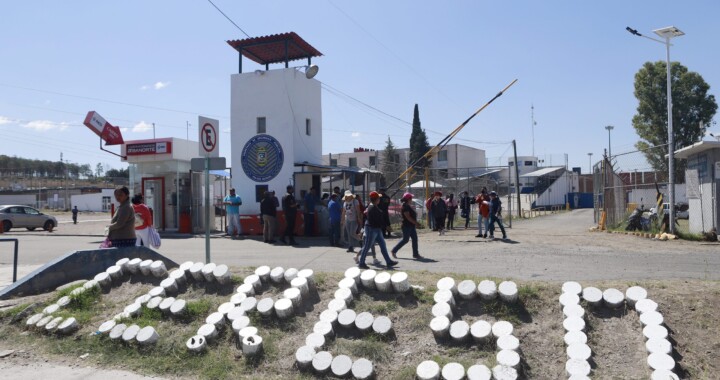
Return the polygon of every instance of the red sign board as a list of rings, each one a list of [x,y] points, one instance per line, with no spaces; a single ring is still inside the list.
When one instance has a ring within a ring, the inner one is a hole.
[[[147,141],[145,142],[130,143],[126,144],[126,150],[125,154],[128,156],[149,155],[163,154],[167,154],[172,153],[172,141]]]
[[[86,126],[103,139],[106,143],[106,145],[119,145],[124,143],[123,137],[119,128],[108,123],[104,118],[94,111],[89,111],[84,121],[84,125]]]

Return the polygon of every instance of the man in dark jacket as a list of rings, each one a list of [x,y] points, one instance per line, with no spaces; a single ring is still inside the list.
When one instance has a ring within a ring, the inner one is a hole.
[[[291,185],[287,185],[287,192],[282,199],[282,208],[284,212],[286,221],[286,227],[283,235],[281,241],[286,244],[297,245],[297,243],[294,238],[295,225],[298,206],[294,194],[294,187]],[[289,237],[289,244],[285,238]]]
[[[265,191],[264,196],[260,203],[260,208],[263,224],[263,230],[264,242],[270,244],[274,243],[276,216],[277,212],[276,209],[275,200],[272,193],[268,191]]]
[[[437,191],[434,193],[434,197],[431,204],[431,211],[435,220],[435,226],[438,230],[440,236],[445,234],[444,228],[445,226],[445,220],[447,212],[447,206],[445,202],[442,198],[442,192]]]
[[[471,206],[474,202],[473,198],[469,196],[467,191],[463,191],[459,204],[459,207],[461,211],[461,217],[465,219],[465,224],[464,228],[467,229],[469,224],[471,210]]]
[[[489,221],[490,231],[490,239],[494,239],[494,235],[495,223],[497,223],[503,235],[502,239],[506,241],[507,237],[501,218],[502,204],[499,198],[495,191],[491,191],[490,194],[491,201],[490,202],[490,217]]]
[[[364,269],[370,269],[365,263],[366,256],[369,249],[377,242],[380,247],[383,256],[389,269],[398,264],[398,262],[391,260],[388,254],[387,248],[382,234],[382,230],[385,222],[381,211],[378,206],[380,194],[376,192],[371,192],[369,196],[371,202],[367,210],[367,219],[364,226],[365,230],[364,239],[365,241],[359,259],[359,268]]]
[[[380,197],[378,207],[383,213],[383,220],[384,224],[383,229],[383,237],[390,237],[390,229],[389,208],[391,201],[390,197],[386,193],[386,189],[381,187],[378,191]]]

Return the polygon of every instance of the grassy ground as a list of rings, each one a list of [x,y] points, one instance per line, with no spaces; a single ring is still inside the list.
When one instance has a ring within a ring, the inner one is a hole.
[[[265,355],[253,360],[243,357],[236,338],[228,325],[203,355],[189,354],[184,344],[204,322],[205,317],[230,298],[240,279],[251,272],[251,268],[235,268],[234,284],[225,286],[201,283],[187,286],[178,297],[188,301],[189,313],[181,319],[170,319],[159,312],[144,309],[140,317],[124,322],[155,326],[161,337],[157,345],[145,348],[113,341],[95,332],[100,324],[114,316],[137,297],[147,292],[157,281],[127,281],[107,292],[88,292],[77,298],[57,315],[77,317],[83,327],[72,336],[61,337],[26,331],[23,320],[16,324],[9,323],[12,317],[23,310],[30,301],[20,300],[21,304],[0,314],[0,347],[21,349],[58,359],[76,358],[86,353],[91,354],[82,364],[125,369],[159,376],[212,379],[304,379],[313,377],[294,368],[294,352],[300,347],[337,288],[342,273],[316,273],[317,288],[303,311],[292,320],[283,322],[254,315],[250,318],[264,340]],[[334,355],[347,354],[354,360],[363,357],[373,361],[379,379],[412,379],[417,365],[424,360],[433,359],[442,365],[453,361],[468,366],[479,363],[492,367],[495,363],[495,344],[480,345],[474,344],[455,345],[435,341],[429,328],[436,281],[447,274],[410,272],[410,282],[421,287],[403,295],[388,294],[362,290],[352,307],[357,312],[367,311],[377,316],[386,315],[392,320],[395,334],[392,338],[342,331],[324,348]],[[563,341],[562,314],[558,301],[561,283],[524,282],[519,284],[520,302],[511,306],[500,302],[465,301],[459,303],[455,316],[470,323],[479,320],[510,320],[521,343],[521,372],[525,378],[540,379],[564,378],[565,348]],[[639,282],[659,304],[672,337],[683,378],[711,379],[720,369],[720,327],[717,323],[715,308],[720,298],[720,284],[716,282],[688,281]],[[640,323],[634,311],[622,309],[614,312],[600,310],[588,312],[588,335],[595,365],[593,378],[641,379],[649,377]],[[72,288],[32,299],[43,301],[39,309],[69,293]],[[636,283],[608,282],[582,285],[624,290]],[[270,286],[258,298],[280,296],[285,287]],[[478,282],[484,278],[449,274],[458,281],[468,279]]]

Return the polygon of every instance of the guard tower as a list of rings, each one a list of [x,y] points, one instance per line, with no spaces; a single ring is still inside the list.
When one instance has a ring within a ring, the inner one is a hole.
[[[247,215],[258,215],[258,203],[265,190],[275,190],[279,199],[284,194],[287,185],[292,184],[297,163],[322,164],[322,133],[321,88],[320,82],[312,78],[317,72],[317,67],[312,65],[312,58],[323,55],[294,32],[237,40],[227,41],[239,54],[238,74],[231,75],[231,116],[232,184],[244,201],[239,213]],[[264,66],[264,70],[256,70],[243,73],[243,57]],[[307,60],[307,66],[290,67],[290,61]],[[270,65],[283,63],[284,67],[272,69]]]

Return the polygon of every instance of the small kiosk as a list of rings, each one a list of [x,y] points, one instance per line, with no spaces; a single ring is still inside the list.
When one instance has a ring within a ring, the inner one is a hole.
[[[201,174],[191,172],[190,159],[198,157],[198,142],[175,138],[159,138],[158,139],[127,141],[122,146],[121,152],[124,161],[129,163],[129,186],[131,194],[142,193],[146,204],[152,210],[154,226],[159,230],[177,231],[183,233],[204,232],[204,187]],[[225,191],[225,176],[221,173],[216,173],[210,186],[211,200],[216,205],[220,203]],[[212,218],[211,230],[221,230],[222,222]]]

